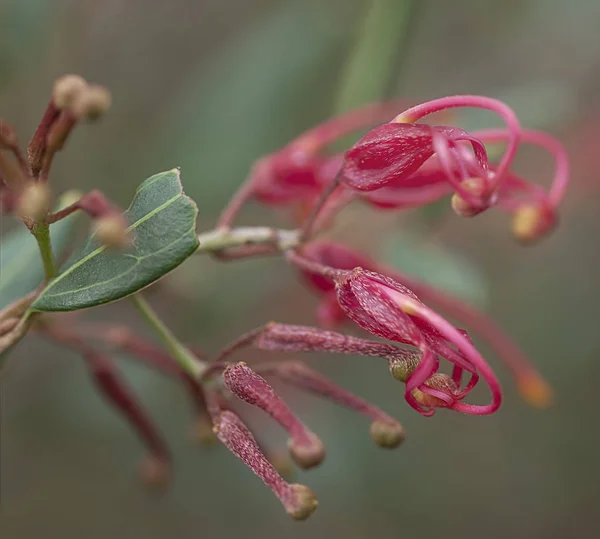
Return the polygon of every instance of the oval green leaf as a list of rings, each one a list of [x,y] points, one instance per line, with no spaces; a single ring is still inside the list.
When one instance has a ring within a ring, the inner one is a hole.
[[[184,194],[178,168],[152,176],[144,181],[137,190],[130,207],[125,213],[134,235],[133,245],[127,250],[120,252],[110,251],[92,236],[80,251],[74,255],[66,265],[66,269],[52,281],[48,285],[32,305],[31,311],[70,311],[102,305],[128,296],[151,284],[178,266],[198,248],[196,229],[197,205]]]
[[[38,247],[34,238],[24,226],[21,226],[0,239],[0,310],[34,290],[44,279],[44,272]],[[51,225],[50,230],[53,251],[56,258],[60,259],[65,253],[70,244],[78,217],[75,213],[68,217]],[[76,201],[80,195],[74,192],[67,192],[61,197],[57,209],[62,208]]]

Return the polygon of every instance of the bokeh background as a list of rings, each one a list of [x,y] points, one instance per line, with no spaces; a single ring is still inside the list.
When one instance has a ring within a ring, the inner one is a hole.
[[[56,163],[52,181],[57,190],[97,187],[125,207],[138,183],[155,172],[182,166],[184,186],[200,207],[199,227],[206,230],[255,160],[334,112],[388,95],[420,100],[453,93],[481,93],[506,100],[521,116],[523,124],[552,131],[567,144],[573,161],[573,182],[555,235],[529,250],[512,242],[506,216],[494,211],[468,222],[442,210],[378,216],[357,207],[347,211],[333,234],[477,303],[508,329],[554,386],[557,399],[549,411],[532,410],[519,398],[503,368],[490,356],[505,385],[506,403],[494,417],[476,418],[440,411],[431,420],[417,415],[403,402],[402,389],[378,363],[359,358],[310,357],[311,363],[399,418],[408,430],[406,445],[394,452],[379,451],[370,441],[367,422],[343,410],[289,392],[292,405],[326,442],[330,454],[321,469],[297,476],[317,492],[321,506],[307,523],[292,523],[268,489],[223,448],[199,448],[189,441],[189,405],[179,386],[123,358],[123,369],[172,445],[177,473],[170,489],[158,495],[141,489],[135,475],[144,450],[127,427],[95,393],[80,357],[33,338],[20,345],[2,389],[0,537],[8,539],[259,537],[414,537],[582,539],[600,537],[597,395],[600,372],[598,237],[600,230],[597,150],[600,139],[600,3],[595,0],[303,0],[0,0],[0,115],[15,125],[23,141],[35,129],[56,76],[74,71],[111,89],[115,105],[99,124],[80,128]],[[150,299],[182,338],[213,353],[241,332],[269,320],[312,323],[316,301],[284,263],[270,258],[223,265],[209,259],[192,259],[159,284]],[[544,183],[552,172],[547,157],[534,151],[519,156],[520,171]],[[91,311],[89,318],[126,322],[143,329],[127,302]],[[284,223],[286,216],[252,204],[240,219],[247,224]],[[468,128],[494,120],[488,115],[464,115],[456,120]],[[283,433],[264,421],[262,434],[282,448]],[[3,217],[2,227],[7,234],[16,223]]]

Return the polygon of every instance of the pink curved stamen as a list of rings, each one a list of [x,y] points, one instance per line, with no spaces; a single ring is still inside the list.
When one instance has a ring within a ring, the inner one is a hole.
[[[568,155],[562,143],[554,137],[546,133],[539,131],[526,129],[521,131],[521,140],[526,143],[541,147],[547,151],[553,157],[555,164],[554,178],[549,193],[549,200],[552,206],[556,207],[564,197],[567,186],[569,182],[570,172],[570,165]],[[472,134],[484,142],[492,143],[497,142],[505,142],[509,135],[507,129],[482,129]]]
[[[469,413],[481,415],[490,414],[498,409],[502,400],[502,394],[499,382],[492,370],[467,337],[439,315],[420,302],[412,301],[409,305],[412,316],[418,317],[430,324],[448,341],[456,345],[470,363],[476,368],[488,385],[492,395],[492,402],[487,405],[469,405]],[[391,289],[383,289],[384,293],[404,308],[407,306],[406,298],[396,291]]]
[[[471,107],[489,110],[499,115],[507,125],[509,136],[508,145],[493,178],[493,190],[497,189],[504,179],[515,157],[519,144],[521,133],[520,123],[514,111],[504,103],[495,99],[482,96],[470,95],[457,95],[436,99],[408,109],[394,118],[393,122],[404,123],[414,123],[426,116],[446,109],[460,107]]]

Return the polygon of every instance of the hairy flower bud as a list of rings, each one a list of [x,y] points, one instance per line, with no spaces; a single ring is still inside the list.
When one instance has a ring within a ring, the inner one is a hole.
[[[372,422],[370,429],[371,436],[377,445],[383,448],[393,449],[399,446],[405,439],[405,430],[398,422],[379,419]]]
[[[52,202],[52,194],[50,189],[46,183],[36,182],[31,182],[23,191],[19,199],[18,212],[22,217],[31,219],[37,221],[44,219],[50,211]]]
[[[325,377],[298,361],[290,361],[272,368],[271,373],[280,380],[301,390],[313,393],[356,412],[372,420],[371,435],[375,442],[382,447],[391,448],[397,447],[404,438],[404,430],[399,423],[380,409],[343,388],[335,384]]]
[[[58,109],[70,108],[81,95],[85,93],[88,87],[87,82],[81,76],[70,74],[57,79],[54,85],[53,92],[52,94],[54,103]]]
[[[269,384],[259,375],[242,362],[227,367],[223,374],[223,379],[227,388],[236,396],[242,400],[263,410],[276,420],[290,435],[288,447],[292,456],[298,465],[304,468],[313,467],[321,463],[325,456],[325,450],[319,438],[301,422],[275,393]]]
[[[127,223],[124,217],[119,214],[112,214],[97,219],[94,226],[94,233],[98,238],[102,244],[115,249],[124,249],[130,245],[132,241],[132,235],[127,229]]]
[[[110,93],[107,89],[100,86],[90,86],[86,91],[81,93],[74,101],[72,105],[72,113],[79,119],[86,119],[92,121],[96,120],[106,112],[111,107],[111,97]]]
[[[266,457],[249,430],[235,413],[226,410],[219,413],[215,419],[215,432],[218,438],[232,453],[249,467],[274,493],[285,507],[287,513],[296,520],[303,520],[309,517],[314,511],[318,504],[317,500],[312,490],[302,484],[289,484],[280,476],[273,465]]]

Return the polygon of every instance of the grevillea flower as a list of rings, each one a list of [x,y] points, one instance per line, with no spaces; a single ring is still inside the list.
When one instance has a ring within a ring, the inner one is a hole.
[[[312,242],[303,249],[303,255],[321,264],[340,269],[349,270],[360,267],[386,275],[401,283],[417,294],[420,299],[440,308],[447,314],[458,320],[485,340],[496,354],[505,364],[513,376],[520,392],[525,400],[536,407],[547,407],[552,399],[552,389],[531,363],[525,354],[503,329],[484,313],[460,299],[418,279],[394,268],[385,267],[361,253],[336,242]],[[320,274],[304,269],[300,270],[307,281],[322,297],[317,313],[318,321],[328,327],[336,327],[346,319],[346,312],[338,305],[334,282]]]
[[[413,388],[444,402],[448,408],[470,414],[489,414],[497,410],[501,402],[501,392],[499,384],[493,372],[475,348],[465,332],[457,329],[439,315],[422,303],[413,292],[394,280],[377,273],[359,268],[353,270],[336,273],[334,277],[338,302],[349,318],[371,333],[386,339],[414,346],[422,352],[422,358],[415,370],[409,374],[406,383],[406,400],[413,408],[429,416],[434,409],[425,410],[412,392]],[[480,375],[488,383],[492,396],[492,402],[487,405],[473,405],[459,402],[477,383]],[[444,357],[453,364],[452,381],[442,376],[431,379],[439,367],[439,356]],[[471,377],[465,388],[461,389],[460,384],[463,371],[470,373]]]
[[[388,123],[372,129],[347,152],[341,173],[342,184],[356,191],[358,196],[381,208],[401,208],[425,205],[453,192],[452,208],[461,216],[472,217],[492,206],[498,205],[514,214],[513,232],[521,242],[531,242],[548,233],[554,225],[557,206],[564,194],[569,172],[568,160],[561,144],[545,133],[523,130],[512,110],[499,101],[477,96],[454,96],[428,102],[405,111]],[[427,115],[451,107],[472,107],[486,108],[497,113],[506,121],[507,129],[477,131],[472,133],[446,126],[431,126],[415,122]],[[543,148],[552,154],[556,162],[555,178],[549,193],[515,175],[510,168],[520,142],[526,142]],[[507,142],[507,148],[498,165],[490,163],[484,143]]]
[[[386,120],[396,112],[398,108],[405,105],[405,101],[393,101],[368,105],[333,118],[305,132],[279,150],[261,158],[254,164],[248,177],[221,215],[219,221],[219,226],[229,226],[244,203],[253,198],[265,204],[275,206],[287,206],[291,205],[307,207],[314,203],[327,184],[334,180],[340,169],[343,159],[343,154],[326,154],[327,147],[344,136]]]

